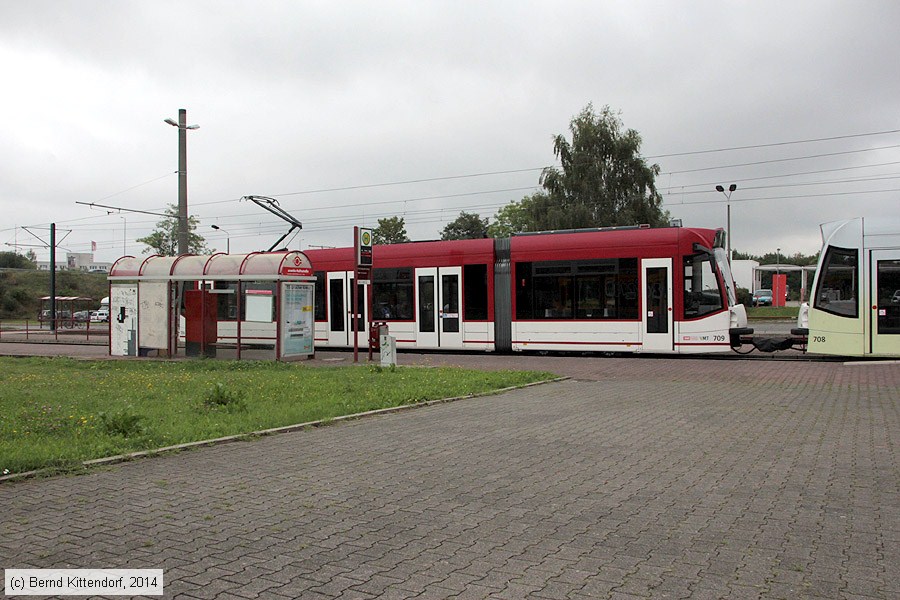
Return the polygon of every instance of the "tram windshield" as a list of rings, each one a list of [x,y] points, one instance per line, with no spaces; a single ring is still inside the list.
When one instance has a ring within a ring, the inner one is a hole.
[[[684,317],[688,319],[700,317],[720,311],[724,308],[719,280],[716,273],[716,268],[714,257],[706,252],[684,256]]]
[[[859,285],[858,264],[858,249],[846,249],[832,246],[828,248],[820,267],[816,292],[813,302],[813,307],[839,316],[853,318],[858,318],[858,289]]]

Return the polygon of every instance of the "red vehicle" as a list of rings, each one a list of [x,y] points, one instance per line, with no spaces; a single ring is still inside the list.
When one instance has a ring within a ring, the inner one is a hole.
[[[505,351],[543,350],[678,353],[729,351],[741,334],[747,333],[745,308],[736,302],[733,281],[723,247],[724,231],[711,229],[634,227],[518,235],[511,238],[424,242],[375,246],[372,285],[359,286],[359,346],[366,346],[370,321],[386,322],[399,348]],[[354,256],[353,248],[305,250],[316,272],[315,340],[318,347],[352,347],[352,299]]]

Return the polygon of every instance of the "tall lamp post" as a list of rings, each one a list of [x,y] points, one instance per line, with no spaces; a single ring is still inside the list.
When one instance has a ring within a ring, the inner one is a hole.
[[[727,200],[727,220],[726,229],[727,253],[729,264],[732,260],[731,239],[731,210],[730,201],[731,195],[737,188],[737,184],[731,183],[726,193],[725,188],[721,185],[717,185],[715,189],[726,196]]]
[[[226,253],[230,255],[230,232],[214,224],[210,227],[215,230],[224,232],[226,235],[226,245],[227,243]]]
[[[187,254],[189,250],[188,235],[187,186],[186,132],[186,130],[198,129],[200,125],[186,125],[186,109],[179,109],[179,118],[177,123],[172,119],[167,119],[163,121],[179,129],[178,148],[178,223],[177,249],[179,255]]]

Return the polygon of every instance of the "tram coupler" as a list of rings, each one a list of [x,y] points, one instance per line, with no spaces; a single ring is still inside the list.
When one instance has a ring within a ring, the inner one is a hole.
[[[730,339],[730,344],[732,348],[739,348],[746,343],[752,343],[752,335],[754,332],[754,328],[744,327],[738,327],[729,329]]]

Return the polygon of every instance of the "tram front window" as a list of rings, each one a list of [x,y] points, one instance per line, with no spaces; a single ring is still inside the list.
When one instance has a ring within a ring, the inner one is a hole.
[[[701,253],[684,257],[683,271],[684,275],[684,318],[689,319],[701,317],[723,309],[722,295],[719,286],[719,280],[716,275],[713,257],[705,253]]]
[[[835,247],[829,247],[823,260],[813,306],[818,309],[840,316],[854,318],[858,317],[858,251],[854,249],[846,249]]]

